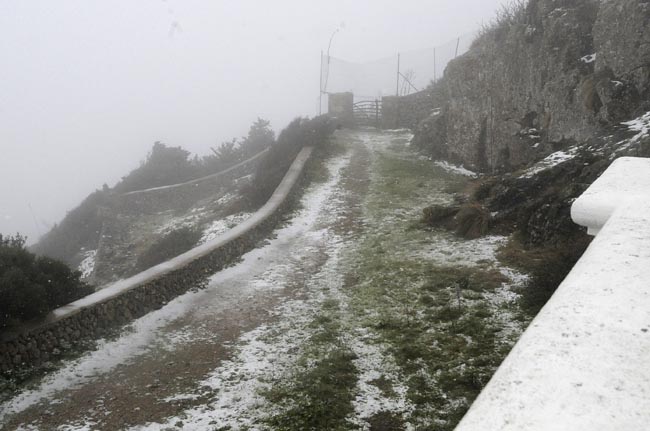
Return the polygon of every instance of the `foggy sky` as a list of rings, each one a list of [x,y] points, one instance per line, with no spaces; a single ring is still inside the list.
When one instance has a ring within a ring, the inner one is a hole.
[[[106,183],[111,186],[139,164],[156,140],[185,148],[200,155],[207,154],[210,147],[246,133],[250,124],[258,117],[269,119],[277,132],[296,116],[318,114],[320,50],[325,50],[333,30],[342,27],[332,41],[331,55],[354,61],[366,61],[391,55],[399,51],[431,47],[481,27],[506,0],[325,0],[321,2],[301,0],[202,0],[55,0],[1,0],[0,5],[0,234],[24,233],[34,241],[92,191]]]

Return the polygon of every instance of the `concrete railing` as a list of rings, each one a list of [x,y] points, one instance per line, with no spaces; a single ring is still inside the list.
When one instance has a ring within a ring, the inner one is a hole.
[[[596,236],[582,257],[525,332],[457,427],[457,431],[526,430],[644,430],[650,428],[650,159],[624,157],[615,161],[572,206],[572,218]]]
[[[15,332],[2,334],[0,342],[0,371],[7,373],[42,363],[60,355],[85,340],[96,338],[111,328],[124,324],[162,306],[175,297],[193,288],[204,284],[210,275],[235,261],[246,252],[252,249],[271,232],[289,206],[306,164],[314,148],[305,146],[298,154],[279,185],[264,206],[242,223],[211,241],[127,279],[118,282],[77,301],[54,310],[42,321],[27,325]]]

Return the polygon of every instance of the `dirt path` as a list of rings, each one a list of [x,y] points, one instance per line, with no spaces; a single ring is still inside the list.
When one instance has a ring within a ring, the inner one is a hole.
[[[302,209],[265,246],[248,253],[240,263],[214,275],[208,289],[183,295],[157,311],[137,320],[117,339],[100,343],[98,350],[72,362],[0,407],[0,421],[6,429],[112,430],[121,429],[171,430],[176,429],[417,429],[435,426],[442,430],[452,426],[512,344],[522,327],[512,310],[511,288],[519,278],[496,263],[493,250],[505,240],[499,237],[464,243],[442,232],[427,231],[415,226],[423,205],[450,201],[451,189],[464,181],[408,151],[408,132],[367,132],[342,132],[336,136],[343,150],[327,162],[328,178],[309,187],[302,200]],[[461,276],[469,279],[471,288],[464,292],[461,310],[449,306],[451,285]]]

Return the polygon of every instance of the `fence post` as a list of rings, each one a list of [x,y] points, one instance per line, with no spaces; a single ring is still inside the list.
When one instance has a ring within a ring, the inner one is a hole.
[[[323,90],[322,86],[323,70],[323,66],[322,62],[323,56],[323,52],[321,49],[320,54],[320,69],[319,90],[319,115],[322,115],[322,98]]]
[[[376,98],[375,101],[375,111],[376,123],[376,127],[379,128],[379,102]]]
[[[396,85],[396,96],[399,96],[399,87],[400,69],[400,53],[398,53],[397,56],[397,66]]]

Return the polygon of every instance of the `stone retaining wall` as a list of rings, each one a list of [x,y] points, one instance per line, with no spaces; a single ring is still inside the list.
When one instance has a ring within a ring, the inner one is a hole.
[[[272,231],[296,197],[299,183],[306,164],[314,148],[305,147],[298,155],[269,201],[249,219],[212,241],[134,276],[53,311],[42,321],[23,327],[20,331],[3,334],[0,343],[0,369],[3,376],[10,376],[13,372],[34,367],[61,356],[67,351],[73,349],[83,349],[85,344],[107,333],[110,329],[118,327],[161,307],[175,297],[193,288],[205,286],[210,275],[235,262],[245,253],[251,250]]]
[[[421,121],[429,116],[435,108],[435,97],[432,91],[427,89],[419,92],[404,96],[388,96],[382,98],[382,108],[381,125],[383,129],[388,129],[409,128],[414,130]]]

